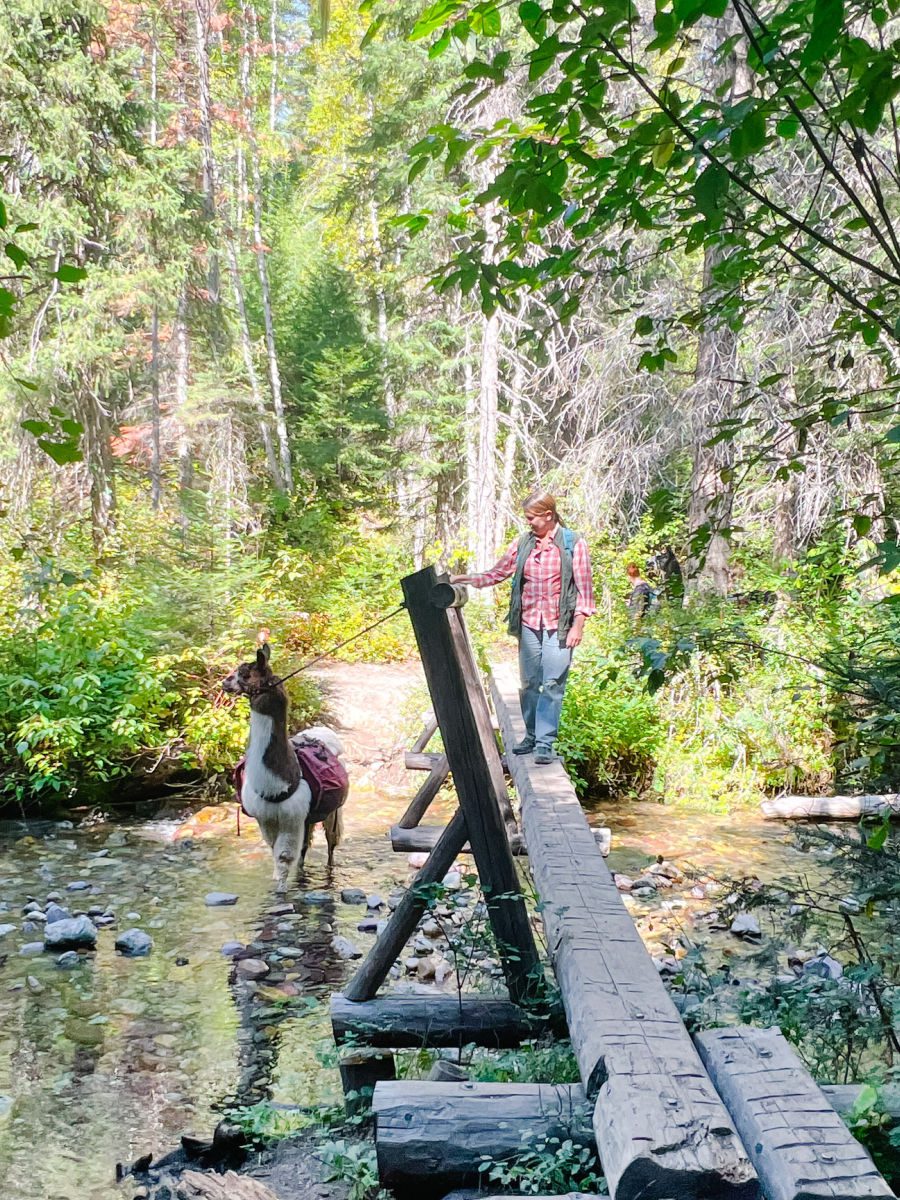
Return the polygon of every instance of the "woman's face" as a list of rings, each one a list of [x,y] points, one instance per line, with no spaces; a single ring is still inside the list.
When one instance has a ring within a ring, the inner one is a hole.
[[[538,538],[543,538],[552,529],[555,524],[555,518],[553,514],[545,510],[525,509],[524,514],[525,518],[530,528]]]

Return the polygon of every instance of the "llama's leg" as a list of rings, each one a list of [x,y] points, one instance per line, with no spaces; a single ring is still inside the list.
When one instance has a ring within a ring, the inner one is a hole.
[[[286,891],[288,879],[292,869],[298,858],[299,849],[297,836],[295,832],[282,830],[277,836],[273,850],[275,865],[276,892],[280,894]]]
[[[261,818],[257,818],[261,834],[263,839],[272,851],[273,855],[273,872],[272,877],[276,882],[278,878],[278,866],[275,847],[278,835],[279,827],[277,821],[273,822],[265,820]]]
[[[314,823],[308,819],[305,824],[302,849],[300,857],[300,866],[302,867],[305,861],[306,856],[312,841]]]
[[[333,864],[335,850],[341,844],[343,833],[343,824],[342,809],[337,809],[327,817],[323,823],[328,849],[328,865],[330,868]]]

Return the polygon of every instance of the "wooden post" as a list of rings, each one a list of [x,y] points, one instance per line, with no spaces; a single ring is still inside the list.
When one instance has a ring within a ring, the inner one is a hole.
[[[396,1080],[396,1069],[393,1055],[386,1051],[376,1052],[361,1051],[346,1056],[339,1060],[339,1071],[345,1096],[345,1109],[348,1116],[352,1116],[370,1105],[377,1084]]]
[[[742,1137],[759,1175],[767,1200],[809,1200],[810,1196],[836,1200],[868,1200],[895,1196],[869,1156],[835,1112],[780,1030],[740,1026],[704,1031],[695,1038],[700,1054]]]
[[[399,827],[405,829],[412,829],[419,825],[428,808],[437,795],[449,775],[449,766],[445,755],[441,755],[433,767],[428,777],[411,801],[406,811],[398,823]]]
[[[535,994],[542,972],[509,843],[502,805],[509,808],[508,793],[485,699],[459,609],[440,609],[432,601],[432,591],[438,578],[430,567],[402,579],[404,596],[417,641],[432,700],[478,870],[511,999],[521,1004]]]
[[[428,860],[404,895],[383,931],[353,977],[344,989],[344,995],[348,1000],[363,1001],[373,998],[414,930],[427,906],[427,885],[441,882],[452,866],[466,840],[466,821],[459,809],[444,831],[431,853]]]

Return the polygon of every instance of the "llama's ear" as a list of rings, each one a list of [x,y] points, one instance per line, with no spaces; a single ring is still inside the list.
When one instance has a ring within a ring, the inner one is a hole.
[[[256,657],[257,667],[261,670],[266,669],[271,655],[271,650],[268,641],[258,648]]]

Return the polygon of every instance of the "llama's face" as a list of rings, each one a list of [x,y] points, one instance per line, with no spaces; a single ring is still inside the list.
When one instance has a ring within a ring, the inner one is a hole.
[[[243,663],[228,675],[221,685],[223,690],[229,694],[253,696],[270,688],[275,677],[269,666],[270,648],[266,642],[257,652],[255,661]]]

